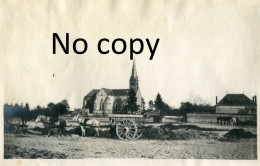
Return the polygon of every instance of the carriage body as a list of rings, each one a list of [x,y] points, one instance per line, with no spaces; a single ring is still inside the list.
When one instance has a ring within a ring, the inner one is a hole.
[[[12,133],[19,133],[17,132],[21,133],[19,132],[25,133],[27,132],[27,128],[28,126],[22,123],[22,119],[18,117],[13,117],[15,118],[11,118],[7,120],[4,122],[4,126],[5,132]]]
[[[120,139],[130,140],[133,139],[139,139],[142,135],[142,131],[143,124],[144,122],[143,115],[137,115],[119,114],[111,114],[113,115],[108,115],[109,117],[111,128],[113,128],[113,124],[117,137]]]
[[[81,127],[82,132],[87,128],[94,128],[96,131],[99,136],[98,132],[99,128],[110,128],[111,135],[112,137],[116,137],[120,139],[130,140],[135,139],[137,139],[141,137],[143,129],[144,121],[143,115],[139,115],[121,114],[112,114],[104,116],[92,116],[94,115],[83,116],[78,114],[74,117],[72,121],[77,121]],[[92,122],[96,122],[95,124]]]
[[[138,125],[143,125],[144,119],[143,120],[143,115],[138,115],[122,114],[110,114],[112,115],[108,115],[110,121],[115,120],[115,122],[119,122],[123,120],[128,119],[132,120]]]

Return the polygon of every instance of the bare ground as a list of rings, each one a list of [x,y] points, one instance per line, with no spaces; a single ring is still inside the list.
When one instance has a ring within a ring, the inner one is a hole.
[[[214,139],[202,139],[180,140],[140,140],[128,141],[106,138],[96,139],[92,137],[80,137],[77,135],[64,136],[60,138],[56,136],[47,137],[42,135],[28,134],[4,134],[4,158],[72,158],[76,159],[89,158],[158,158],[162,159],[166,158],[179,159],[193,159],[191,158],[200,159],[257,159],[257,142],[256,138],[244,139],[229,142],[225,141],[221,141]],[[224,134],[225,132],[217,133],[220,135]]]

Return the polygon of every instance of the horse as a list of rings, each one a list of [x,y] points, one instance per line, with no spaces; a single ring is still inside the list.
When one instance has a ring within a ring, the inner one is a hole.
[[[217,123],[221,125],[223,124],[224,126],[226,124],[227,125],[231,124],[230,123],[230,119],[231,121],[232,117],[217,117]],[[221,122],[224,122],[224,125],[223,123]]]
[[[81,130],[82,132],[82,136],[85,137],[86,135],[86,126],[87,126],[94,129],[95,130],[95,134],[94,136],[98,138],[99,138],[99,131],[100,121],[99,121],[95,119],[90,119],[82,117],[81,117],[78,115],[74,117],[73,120],[74,121],[78,122],[80,125]]]
[[[61,136],[63,133],[66,126],[66,121],[63,119],[59,119],[57,120],[59,121],[55,122],[50,118],[52,117],[48,117],[43,115],[39,115],[36,119],[35,121],[36,123],[41,122],[43,123],[48,132],[48,138],[50,135],[50,133],[53,128],[58,128],[59,132],[59,136]]]
[[[238,118],[234,117],[232,117],[232,120],[231,118],[230,123],[232,126],[237,125],[238,121]]]

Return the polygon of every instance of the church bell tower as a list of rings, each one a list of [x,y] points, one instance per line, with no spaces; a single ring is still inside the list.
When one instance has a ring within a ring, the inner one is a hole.
[[[135,90],[136,93],[139,88],[138,82],[139,84],[137,73],[135,62],[135,61],[134,59],[133,64],[132,71],[130,79],[130,84],[129,89],[131,89],[131,88]]]

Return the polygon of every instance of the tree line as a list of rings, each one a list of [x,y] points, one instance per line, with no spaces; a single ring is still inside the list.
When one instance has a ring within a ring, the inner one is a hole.
[[[31,110],[28,103],[24,104],[26,105],[20,104],[4,104],[4,120],[7,120],[11,118],[17,117],[21,118],[23,124],[30,120],[35,119],[39,115],[44,115],[49,117],[58,118],[58,116],[63,114],[68,113],[70,107],[66,99],[60,102],[56,103],[49,103],[46,107],[38,106],[32,109]],[[182,102],[180,107],[177,109],[170,107],[167,103],[163,101],[162,96],[158,92],[154,101],[150,100],[148,104],[148,110],[145,106],[146,103],[142,97],[142,107],[143,112],[142,113],[153,110],[160,110],[160,117],[167,116],[183,116],[185,117],[187,113],[215,113],[215,107],[210,105],[205,102],[199,97],[193,97],[188,101]],[[131,114],[135,114],[141,106],[137,105],[137,101],[136,92],[131,88],[128,93],[127,104],[127,109]]]
[[[38,106],[32,109],[31,110],[28,103],[25,104],[25,106],[22,104],[7,104],[7,102],[4,106],[4,120],[7,121],[8,119],[15,118],[20,118],[22,121],[23,125],[28,121],[34,119],[39,115],[43,115],[55,118],[58,118],[58,116],[69,112],[69,108],[70,108],[68,103],[67,100],[63,100],[60,102],[56,103],[52,103],[52,102],[47,105],[47,107]]]
[[[215,107],[211,105],[204,101],[201,97],[197,96],[191,96],[189,100],[190,101],[182,102],[181,101],[181,105],[178,109],[170,107],[166,102],[164,102],[160,94],[161,93],[158,93],[154,101],[150,100],[148,104],[148,110],[146,111],[156,110],[160,110],[160,116],[186,116],[187,113],[215,113]]]

